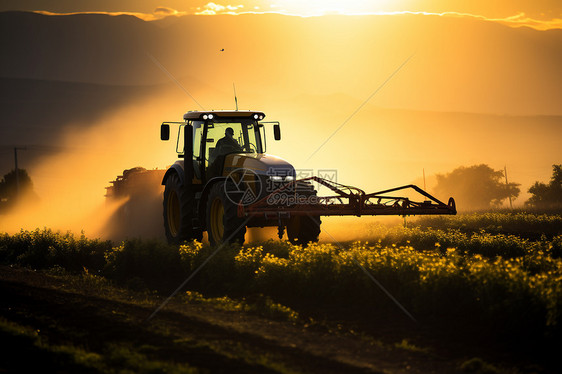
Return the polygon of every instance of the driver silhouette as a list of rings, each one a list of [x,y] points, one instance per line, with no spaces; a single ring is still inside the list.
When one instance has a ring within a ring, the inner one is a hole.
[[[239,144],[234,138],[234,130],[230,127],[225,128],[225,136],[218,141],[216,145],[215,150],[217,156],[235,152],[241,152],[243,149]]]

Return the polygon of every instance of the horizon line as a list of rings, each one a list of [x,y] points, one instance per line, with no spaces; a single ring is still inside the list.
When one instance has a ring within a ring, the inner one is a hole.
[[[531,18],[522,12],[512,16],[501,18],[493,18],[475,14],[450,11],[438,13],[436,12],[414,11],[369,12],[359,13],[328,12],[310,15],[305,15],[297,14],[281,10],[279,11],[237,11],[229,9],[228,11],[216,11],[207,9],[199,12],[190,13],[185,11],[179,11],[168,8],[157,8],[153,13],[131,12],[115,12],[95,11],[73,12],[54,12],[42,10],[28,11],[21,11],[23,12],[34,13],[49,16],[59,16],[86,15],[90,14],[97,15],[120,16],[132,16],[144,21],[149,22],[161,20],[171,17],[181,18],[187,16],[205,16],[228,15],[232,16],[245,15],[278,15],[294,17],[308,18],[330,16],[354,17],[361,16],[385,16],[416,15],[459,18],[474,19],[486,22],[491,22],[498,23],[513,28],[527,27],[539,31],[562,30],[562,19],[555,18],[550,20],[539,20]]]

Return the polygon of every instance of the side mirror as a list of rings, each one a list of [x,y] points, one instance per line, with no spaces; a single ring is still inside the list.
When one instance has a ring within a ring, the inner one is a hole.
[[[277,122],[277,124],[274,124],[273,128],[274,132],[274,139],[277,141],[281,139],[281,133],[280,126]]]
[[[168,141],[170,137],[170,129],[169,124],[162,124],[161,127],[161,140],[166,141]]]

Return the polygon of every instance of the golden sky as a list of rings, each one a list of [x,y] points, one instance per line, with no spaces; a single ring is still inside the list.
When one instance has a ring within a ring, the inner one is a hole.
[[[236,88],[241,109],[262,109],[270,119],[282,121],[283,142],[269,142],[268,152],[288,159],[297,169],[338,169],[338,181],[373,191],[411,183],[425,174],[447,173],[458,167],[484,163],[499,171],[507,165],[511,180],[522,184],[522,196],[534,181],[549,181],[552,163],[560,163],[559,140],[562,136],[561,73],[562,0],[512,1],[461,0],[457,1],[382,0],[378,1],[292,0],[183,0],[80,0],[1,0],[0,11],[21,10],[55,14],[90,13],[134,15],[146,21],[200,14],[180,22],[163,23],[163,28],[138,28],[163,31],[160,39],[141,32],[132,44],[124,33],[104,44],[99,57],[79,48],[82,38],[54,44],[56,54],[34,49],[11,66],[13,76],[31,79],[119,85],[169,83],[170,87],[139,102],[133,101],[107,114],[87,132],[75,130],[68,137],[68,145],[87,144],[98,171],[85,170],[83,178],[72,178],[88,182],[89,199],[77,198],[70,200],[94,202],[103,198],[104,186],[124,169],[135,166],[164,167],[173,159],[173,148],[160,142],[154,131],[162,120],[178,120],[186,110],[198,109],[194,102],[169,80],[169,76],[158,68],[159,63],[208,109],[233,109],[233,82]],[[54,169],[64,178],[70,158],[84,162],[85,154],[66,155],[31,170],[40,190],[46,191]],[[90,45],[101,45],[98,25],[92,19],[76,28]],[[213,14],[277,13],[296,17],[268,15],[222,17],[212,24]],[[31,60],[30,75],[19,74],[18,65]],[[69,192],[60,193],[62,199],[87,189],[68,186]],[[58,56],[60,44],[73,53]],[[356,17],[322,17],[335,14],[360,15]],[[62,190],[59,183],[52,184],[53,195]],[[394,14],[398,16],[361,17],[370,14]],[[78,60],[97,62],[74,64],[75,48]],[[99,154],[106,154],[109,160],[100,163]],[[131,124],[135,124],[136,137],[131,137]],[[146,51],[159,60],[153,64]],[[527,197],[523,196],[516,203],[521,205]],[[199,58],[192,58],[195,49]]]
[[[38,11],[57,13],[94,12],[124,14],[132,14],[146,20],[158,19],[170,16],[178,16],[190,14],[212,15],[228,13],[232,14],[251,13],[276,13],[301,16],[316,16],[328,14],[374,14],[404,12],[438,14],[447,17],[470,17],[497,22],[515,27],[526,26],[541,30],[562,29],[562,0],[509,0],[499,1],[477,0],[374,0],[368,1],[358,0],[218,0],[211,2],[204,0],[147,0],[143,1],[131,0],[85,0],[81,1],[67,0],[52,1],[36,0],[4,0],[0,6],[0,10],[17,10]]]

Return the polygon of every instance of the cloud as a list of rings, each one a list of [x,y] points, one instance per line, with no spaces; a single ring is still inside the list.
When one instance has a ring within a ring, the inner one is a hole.
[[[106,12],[102,11],[86,12],[76,12],[58,13],[46,11],[35,11],[35,13],[51,16],[63,16],[67,15],[88,14],[97,14],[115,16],[133,16],[145,21],[153,21],[162,19],[167,17],[174,16],[178,17],[189,14],[186,12],[181,12],[171,8],[165,7],[157,7],[152,13],[130,12]]]
[[[562,19],[539,20],[528,17],[525,13],[520,13],[516,15],[503,18],[492,18],[468,13],[452,12],[435,13],[423,12],[392,12],[384,14],[418,14],[439,16],[446,17],[468,18],[472,18],[490,22],[497,22],[512,27],[529,27],[534,29],[543,31],[553,29],[562,29]]]
[[[247,14],[281,14],[289,16],[304,16],[277,10],[260,12],[255,10],[249,11],[242,11],[243,5],[223,5],[212,2],[210,2],[202,7],[198,7],[191,12],[181,11],[166,7],[158,7],[151,13],[129,12],[87,12],[57,13],[46,11],[35,11],[38,13],[52,16],[63,15],[86,14],[102,14],[114,16],[125,15],[133,16],[146,21],[150,21],[159,20],[168,17],[180,17],[186,15],[209,15],[228,14],[232,15]],[[562,19],[558,18],[554,18],[549,20],[540,20],[532,18],[523,13],[519,13],[512,16],[501,18],[492,18],[484,16],[467,13],[455,12],[441,12],[443,13],[429,12],[399,11],[395,12],[349,13],[339,13],[342,15],[405,15],[409,14],[414,15],[436,16],[445,17],[470,18],[488,22],[496,22],[511,27],[527,27],[542,31],[554,29],[562,29]],[[321,13],[316,16],[321,16]]]
[[[197,15],[207,15],[228,14],[241,14],[236,10],[243,8],[243,5],[222,5],[211,2],[207,3],[209,4],[204,5],[202,10],[198,7],[199,12],[194,13]]]
[[[168,16],[174,15],[178,15],[179,12],[176,10],[171,8],[165,7],[157,7],[153,12],[153,14],[157,15]]]
[[[517,15],[498,20],[498,22],[503,22],[511,26],[525,26],[537,29],[538,30],[562,29],[562,19],[540,20],[533,19],[529,17],[527,17],[525,13],[519,13]]]
[[[553,29],[562,29],[562,19],[555,18],[550,20],[539,20],[529,17],[524,13],[520,13],[516,15],[503,18],[492,18],[480,15],[470,14],[472,13],[452,12],[444,12],[440,13],[430,12],[408,11],[397,11],[395,12],[379,12],[369,13],[369,15],[403,15],[407,14],[416,15],[437,16],[444,17],[467,18],[471,18],[489,22],[497,22],[512,27],[529,27],[534,29],[543,31]],[[368,15],[361,12],[361,14],[345,14],[348,15]]]

